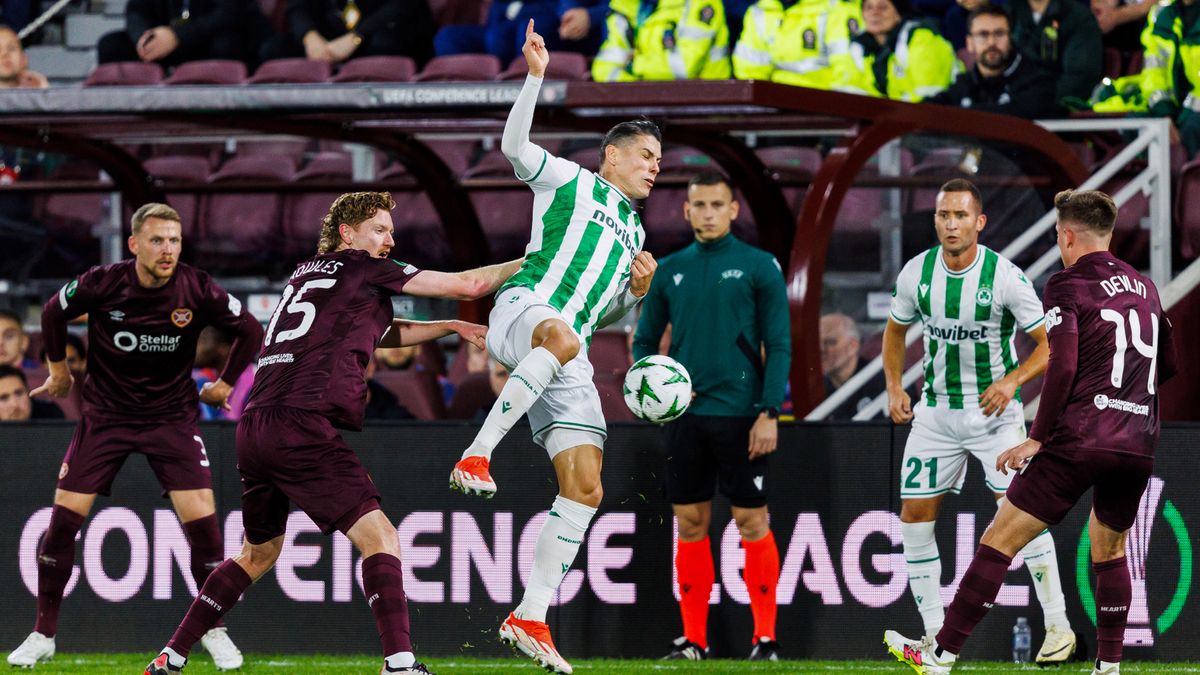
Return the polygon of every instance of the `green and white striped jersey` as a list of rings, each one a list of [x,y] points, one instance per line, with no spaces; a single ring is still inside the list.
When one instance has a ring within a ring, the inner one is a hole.
[[[534,191],[532,234],[523,265],[501,288],[522,287],[531,289],[537,298],[554,308],[584,341],[589,341],[597,323],[616,296],[627,288],[631,275],[631,263],[644,244],[644,229],[631,201],[609,182],[575,163],[555,156],[538,147],[542,154],[541,166],[528,178],[520,176]]]
[[[927,406],[958,409],[979,407],[979,396],[994,382],[1018,367],[1013,336],[1017,326],[1028,333],[1044,322],[1043,308],[1030,282],[1016,265],[980,244],[975,260],[961,272],[949,271],[939,245],[907,262],[897,279],[892,299],[890,315],[892,320],[907,325],[919,320],[923,322],[924,358],[924,384],[922,396]]]

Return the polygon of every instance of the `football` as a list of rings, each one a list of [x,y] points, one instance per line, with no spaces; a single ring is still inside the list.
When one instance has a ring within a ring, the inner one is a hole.
[[[692,387],[689,373],[683,365],[671,358],[659,355],[651,355],[638,360],[630,369],[625,378],[623,392],[626,404],[638,418],[654,423],[665,423],[677,418],[687,410],[692,398]]]

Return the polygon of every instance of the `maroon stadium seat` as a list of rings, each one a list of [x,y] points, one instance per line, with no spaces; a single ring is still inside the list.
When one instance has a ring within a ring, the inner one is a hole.
[[[439,385],[435,373],[413,370],[381,370],[376,371],[374,379],[396,395],[400,404],[409,410],[417,419],[426,420],[442,419],[445,412]]]
[[[1185,165],[1179,174],[1175,207],[1177,229],[1179,240],[1179,249],[1183,257],[1190,260],[1200,256],[1200,159]]]
[[[602,410],[605,420],[611,422],[633,421],[637,420],[624,401],[623,394],[624,374],[619,375],[603,374],[596,372],[594,382],[600,396]]]
[[[555,53],[547,67],[545,79],[550,80],[561,80],[576,81],[589,79],[590,73],[587,57],[577,53],[560,51]],[[524,56],[519,56],[503,71],[495,79],[504,81],[515,80],[524,80],[528,72],[528,67]]]
[[[664,176],[675,176],[689,178],[697,173],[704,171],[720,171],[720,167],[710,157],[699,151],[689,148],[673,148],[663,152],[662,158],[660,162],[660,174]]]
[[[687,192],[684,186],[656,186],[645,201],[642,216],[643,226],[646,232],[646,240],[644,248],[658,258],[684,248],[694,240],[694,234],[683,218],[683,204],[687,198]]]
[[[1142,219],[1149,217],[1149,198],[1139,190],[1124,205],[1120,206],[1114,228],[1110,249],[1115,256],[1139,268],[1148,265],[1149,231],[1142,228]],[[1128,181],[1122,177],[1108,181],[1100,190],[1115,197]]]
[[[491,388],[489,374],[485,373],[474,373],[466,376],[457,384],[453,397],[446,413],[446,419],[472,419],[482,412],[485,413],[497,399]]]
[[[106,193],[66,192],[55,192],[51,191],[41,199],[35,209],[45,226],[47,232],[53,240],[73,247],[93,241],[93,228],[107,222],[109,197]],[[50,180],[76,181],[83,180],[98,181],[100,171],[96,166],[85,162],[68,162],[56,168],[49,176]]]
[[[252,77],[247,81],[251,84],[288,84],[325,83],[331,76],[331,67],[329,63],[321,61],[314,61],[303,58],[285,58],[269,60],[261,64]]]
[[[132,62],[114,62],[100,65],[88,75],[83,85],[87,87],[98,86],[119,86],[152,85],[159,84],[163,78],[163,72],[161,67],[154,63]]]
[[[353,59],[343,64],[336,75],[332,78],[333,82],[343,83],[364,82],[406,82],[411,80],[416,71],[416,64],[411,58],[400,56],[371,56]]]
[[[484,24],[488,13],[488,8],[492,1],[503,1],[497,0],[429,0],[429,4],[435,23],[439,26],[458,24],[480,25]]]
[[[281,253],[288,262],[303,260],[315,254],[322,220],[329,210],[331,203],[344,191],[314,192],[291,192],[284,196],[282,221],[283,243]],[[352,176],[352,158],[347,153],[320,153],[312,158],[306,167],[296,174],[294,180],[298,183],[335,180],[349,180]]]
[[[757,150],[756,154],[765,167],[781,182],[810,183],[822,164],[824,158],[816,148],[788,146],[777,146]],[[808,185],[781,185],[784,198],[793,214],[799,214]],[[749,211],[743,201],[743,211]]]
[[[286,9],[287,3],[283,0],[258,0],[259,7],[263,15],[268,21],[276,33],[283,34],[287,34]]]
[[[470,191],[470,198],[480,219],[480,223],[491,248],[490,261],[509,260],[523,255],[525,247],[529,240],[532,219],[533,193],[525,185],[514,181],[510,188],[498,188],[474,189]],[[493,152],[484,156],[479,163],[464,174],[464,178],[514,178],[512,164],[499,152]]]
[[[245,64],[239,61],[219,59],[186,62],[179,65],[162,83],[172,85],[233,85],[245,83],[247,71]]]
[[[632,364],[627,335],[623,331],[603,330],[593,334],[587,353],[595,372],[624,376]]]
[[[185,155],[156,157],[148,159],[144,162],[144,168],[154,179],[159,180],[168,188],[174,183],[188,182],[201,183],[207,179],[211,170],[211,165],[205,157]],[[182,232],[185,242],[198,234],[197,227],[199,197],[194,193],[167,193],[167,202],[178,211],[182,220]]]
[[[305,154],[312,144],[311,139],[301,138],[290,138],[278,137],[267,139],[239,139],[236,143],[236,152],[237,156],[262,155],[272,155],[289,157],[297,165],[303,161]]]
[[[493,80],[500,72],[500,62],[495,56],[480,54],[459,54],[432,58],[426,65],[412,80],[419,82],[455,81],[486,81]]]
[[[440,219],[427,194],[423,192],[393,192],[397,206],[392,213],[395,230],[394,234],[396,257],[421,268],[444,269],[450,265],[451,259],[450,248]]]
[[[203,242],[196,247],[198,251],[212,256],[214,260],[232,269],[251,269],[267,260],[275,260],[282,212],[282,196],[278,193],[265,191],[254,193],[220,193],[208,195],[201,203],[201,230],[205,236]],[[208,179],[210,183],[219,184],[251,183],[264,181],[285,182],[292,180],[295,172],[295,165],[291,157],[266,155],[234,156]]]

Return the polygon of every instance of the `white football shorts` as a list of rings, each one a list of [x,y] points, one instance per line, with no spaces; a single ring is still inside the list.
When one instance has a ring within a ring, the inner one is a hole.
[[[594,445],[603,450],[607,432],[598,392],[593,381],[593,367],[582,349],[578,356],[560,370],[528,412],[534,442],[546,449],[551,459],[563,450],[580,445]],[[563,319],[559,312],[536,297],[527,288],[509,288],[498,294],[489,317],[487,347],[490,354],[511,372],[531,350],[532,333],[541,322],[547,319]]]
[[[922,404],[914,406],[913,429],[908,437],[900,472],[901,498],[927,498],[952,492],[958,495],[965,481],[968,455],[974,455],[982,465],[985,485],[994,493],[1006,492],[1014,473],[1002,474],[995,467],[996,458],[1004,451],[1025,441],[1027,436],[1021,402],[1011,401],[1000,416],[987,417],[977,408],[954,410],[935,408]]]

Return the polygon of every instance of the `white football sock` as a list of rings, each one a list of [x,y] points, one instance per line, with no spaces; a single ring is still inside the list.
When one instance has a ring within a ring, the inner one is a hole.
[[[942,568],[935,536],[935,521],[914,523],[901,523],[903,545],[909,579],[909,585],[923,622],[926,635],[936,635],[944,622],[944,609],[940,593],[940,583]]]
[[[169,663],[173,666],[180,668],[183,668],[187,662],[187,658],[179,654],[171,648],[167,647],[162,650],[167,654]]]
[[[461,457],[482,456],[489,459],[496,446],[516,422],[527,412],[562,366],[556,357],[546,347],[537,347],[522,359],[511,374],[486,418],[475,439]]]
[[[1025,564],[1033,579],[1035,592],[1042,609],[1046,627],[1056,626],[1068,630],[1070,626],[1066,613],[1066,604],[1059,573],[1055,542],[1049,531],[1045,530],[1026,545],[1022,550]]]
[[[522,602],[514,611],[515,616],[520,619],[544,622],[550,602],[574,560],[591,520],[598,509],[567,499],[560,495],[555,500],[549,515],[542,528],[537,541],[533,566]]]
[[[396,653],[385,657],[385,662],[389,668],[405,668],[412,667],[416,662],[414,653],[405,651]]]

